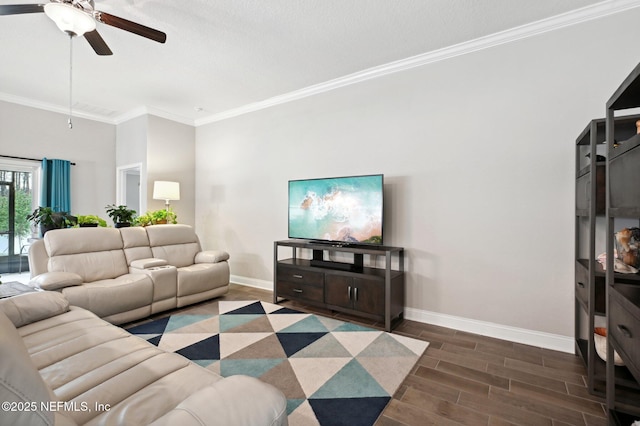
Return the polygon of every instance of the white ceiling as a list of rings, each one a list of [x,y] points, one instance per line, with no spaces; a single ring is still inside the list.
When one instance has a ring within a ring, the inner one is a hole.
[[[84,39],[73,39],[73,98],[75,113],[114,123],[138,111],[147,111],[193,124],[229,111],[386,64],[456,45],[570,12],[573,16],[597,8],[601,10],[635,2],[627,0],[439,0],[95,0],[97,9],[164,31],[167,35],[167,44],[160,44],[104,24],[98,24],[98,30],[113,52],[113,56],[97,56]],[[45,14],[0,16],[0,99],[62,111],[69,108],[69,40]],[[0,4],[34,3],[34,1],[8,0]]]

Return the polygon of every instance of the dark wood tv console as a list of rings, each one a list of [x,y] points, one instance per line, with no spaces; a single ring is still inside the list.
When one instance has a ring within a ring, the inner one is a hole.
[[[278,303],[279,297],[383,322],[385,330],[389,331],[404,318],[404,288],[405,284],[404,263],[404,249],[399,247],[320,243],[301,240],[274,241],[274,303]],[[289,247],[292,251],[291,257],[279,259],[281,247]],[[343,257],[348,257],[347,261],[339,261],[331,260],[331,255],[338,253]],[[384,257],[384,267],[378,266],[378,257]],[[365,256],[368,261],[365,267]]]

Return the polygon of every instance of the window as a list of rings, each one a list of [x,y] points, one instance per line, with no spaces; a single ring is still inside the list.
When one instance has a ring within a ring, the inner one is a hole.
[[[0,164],[0,273],[28,271],[28,247],[32,237],[36,236],[37,232],[25,217],[32,212],[37,204],[37,181],[39,166],[29,162],[2,160]]]

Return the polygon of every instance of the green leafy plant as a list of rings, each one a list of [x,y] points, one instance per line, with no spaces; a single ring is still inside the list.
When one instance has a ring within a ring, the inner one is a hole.
[[[151,212],[152,222],[155,224],[164,223],[177,224],[177,215],[171,210],[161,209],[163,210],[158,210]]]
[[[128,209],[126,205],[121,205],[117,206],[114,204],[105,207],[107,215],[111,218],[116,225],[120,224],[133,223],[136,215],[136,210]]]
[[[143,215],[139,216],[136,221],[136,224],[140,226],[146,226],[160,224],[177,224],[177,215],[171,210],[168,211],[164,209],[160,210],[147,212]]]
[[[77,218],[67,212],[55,212],[51,207],[37,207],[32,213],[27,216],[27,220],[28,220],[41,227],[41,231],[43,235],[49,230],[54,229],[59,229],[71,227],[77,225]]]
[[[96,225],[102,227],[106,227],[107,225],[106,221],[103,219],[95,215],[78,215],[77,217],[77,221],[79,226],[88,225]]]

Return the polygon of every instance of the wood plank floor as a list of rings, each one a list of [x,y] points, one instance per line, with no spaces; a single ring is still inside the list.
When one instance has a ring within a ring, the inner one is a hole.
[[[606,425],[604,401],[600,398],[589,395],[586,389],[586,370],[580,359],[573,355],[406,320],[393,331],[399,334],[430,342],[428,349],[396,393],[377,422],[376,426],[396,426],[453,425],[457,424],[472,425]],[[272,292],[233,284],[228,294],[216,300],[258,300],[272,302]],[[382,325],[284,300],[281,304],[295,309],[346,320],[382,329]],[[207,302],[183,310],[206,309]]]

